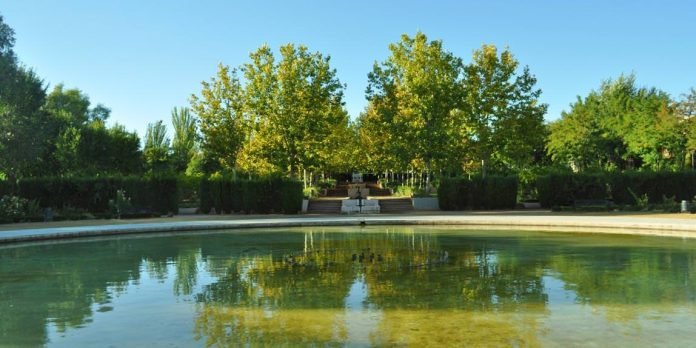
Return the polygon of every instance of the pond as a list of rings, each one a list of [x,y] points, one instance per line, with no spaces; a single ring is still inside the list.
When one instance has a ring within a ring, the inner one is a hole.
[[[444,227],[367,227],[262,229],[72,240],[64,242],[7,246],[0,248],[0,346],[44,346],[59,347],[96,346],[236,346],[240,345],[419,346],[429,345],[520,346],[655,346],[693,346],[696,334],[696,240],[639,236],[512,231],[483,231]]]

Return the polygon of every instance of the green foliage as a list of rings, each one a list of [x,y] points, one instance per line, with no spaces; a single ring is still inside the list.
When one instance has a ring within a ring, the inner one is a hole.
[[[296,214],[300,212],[302,208],[302,183],[298,181],[280,181],[282,203],[279,210],[287,214]]]
[[[288,44],[280,47],[280,58],[277,62],[269,46],[263,46],[250,55],[251,62],[243,66],[244,79],[247,83],[244,88],[244,109],[255,117],[249,125],[251,130],[249,139],[244,145],[238,164],[242,169],[264,174],[276,172],[297,175],[303,169],[310,170],[340,165],[332,161],[345,145],[344,141],[352,135],[348,130],[349,118],[343,106],[343,86],[338,79],[335,70],[330,67],[330,58],[317,52],[310,52],[306,46]]]
[[[190,99],[192,111],[200,117],[200,128],[202,135],[202,149],[207,157],[214,159],[220,167],[230,169],[235,168],[238,156],[243,144],[248,137],[250,129],[249,121],[244,117],[244,99],[242,86],[236,70],[220,64],[218,68],[217,75],[208,82],[202,82],[202,90],[200,96],[192,95]]]
[[[45,99],[45,91],[42,80],[32,71],[18,65],[15,60],[10,46],[5,54],[0,57],[0,108],[0,171],[12,180],[39,172],[43,169],[44,158],[41,157],[47,149],[46,139],[49,134],[49,115],[40,109]],[[4,25],[0,17],[0,26]],[[14,41],[11,37],[10,44]]]
[[[333,188],[335,187],[337,182],[336,179],[325,179],[317,182],[317,184],[316,184],[319,189],[328,189]]]
[[[172,111],[172,123],[174,130],[174,135],[172,143],[172,155],[174,168],[177,173],[182,173],[187,169],[191,160],[197,151],[198,139],[196,119],[191,113],[189,108],[184,107],[179,109],[175,107]]]
[[[501,52],[493,45],[484,45],[474,52],[471,63],[464,68],[464,109],[471,132],[471,143],[476,156],[472,159],[478,163],[482,163],[482,170],[484,177],[488,168],[499,170],[517,170],[534,162],[534,152],[540,150],[544,147],[545,131],[543,117],[547,110],[547,105],[540,102],[541,90],[535,88],[536,79],[527,66],[518,72],[519,63],[507,48]]]
[[[57,84],[47,96],[43,109],[55,118],[59,120],[61,127],[80,127],[86,125],[90,118],[90,101],[88,96],[78,89],[64,89],[64,84]]]
[[[64,205],[60,210],[60,215],[53,219],[68,220],[81,220],[87,218],[86,211],[85,209],[71,206],[72,205]]]
[[[365,144],[368,166],[377,170],[383,170],[389,168],[406,168],[412,165],[428,170],[447,168],[452,164],[459,164],[465,151],[467,132],[467,125],[461,112],[462,78],[463,63],[460,59],[444,49],[441,41],[429,41],[425,34],[418,32],[413,38],[403,34],[400,41],[389,46],[391,54],[383,63],[374,65],[372,71],[368,76],[367,98],[369,102],[366,112],[361,115],[359,122],[361,142]]]
[[[442,178],[438,190],[438,196],[440,209],[444,210],[487,209],[514,209],[517,201],[518,178],[515,176],[496,176],[491,175],[484,177],[479,176],[471,178],[460,177],[448,178]]]
[[[15,185],[7,180],[0,180],[0,196],[9,195],[11,195],[15,193],[16,189]]]
[[[130,197],[134,212],[159,214],[174,213],[178,212],[178,191],[176,178],[170,177],[154,177],[150,178],[130,177],[63,178],[59,177],[43,177],[21,179],[18,184],[18,195],[24,198],[37,200],[41,207],[51,207],[60,210],[67,206],[97,214],[108,213],[110,208],[109,201],[116,198],[119,190],[127,192]]]
[[[539,192],[539,200],[542,206],[547,208],[558,206],[571,205],[574,200],[583,199],[612,199],[615,205],[637,205],[641,210],[649,204],[658,204],[663,203],[663,197],[674,197],[677,201],[688,200],[696,194],[696,172],[654,172],[650,171],[640,172],[633,171],[629,172],[568,173],[555,173],[539,177],[536,184]]]
[[[625,188],[633,198],[635,202],[635,207],[639,209],[640,210],[647,210],[649,206],[649,200],[648,195],[644,193],[642,196],[637,195],[630,187]]]
[[[318,197],[320,193],[320,189],[316,186],[309,186],[305,188],[303,188],[303,196],[305,199],[309,199]]]
[[[405,197],[412,197],[413,195],[413,188],[409,186],[405,185],[399,185],[394,192],[395,197],[396,196]]]
[[[12,195],[2,195],[0,199],[0,223],[8,223],[26,221],[39,221],[41,218],[41,210],[36,200],[27,200],[27,199]]]
[[[112,215],[120,219],[122,215],[130,213],[132,209],[131,199],[127,196],[125,190],[120,189],[116,191],[116,195],[114,199],[109,200],[109,209]]]
[[[675,111],[668,94],[655,88],[638,88],[635,83],[635,75],[621,76],[617,79],[603,82],[598,91],[593,91],[584,99],[579,97],[568,112],[563,112],[561,119],[551,124],[547,149],[553,160],[580,170],[591,169],[618,169],[645,168],[654,170],[675,169],[683,168],[684,162],[684,147],[686,142],[684,131],[685,124]]]
[[[612,196],[616,204],[633,204],[634,200],[633,195],[628,191],[629,187],[636,195],[640,196],[647,195],[649,202],[653,204],[661,203],[664,196],[670,197],[674,196],[678,200],[690,200],[696,193],[696,172],[691,171],[667,172],[663,171],[657,172],[645,171],[647,172],[628,172],[610,175],[610,183],[612,187]]]
[[[301,210],[303,194],[303,187],[301,182],[277,177],[270,177],[252,180],[244,180],[228,178],[221,176],[214,176],[200,180],[200,211],[205,214],[209,213],[214,207],[217,214],[223,213],[242,212],[249,214],[255,213],[260,214],[274,213],[295,214]]]
[[[161,120],[157,121],[157,122],[148,124],[147,128],[143,153],[144,161],[146,165],[148,173],[168,173],[170,170],[170,151],[169,147],[170,141],[167,135],[166,128]]]
[[[603,200],[609,198],[608,187],[608,175],[600,173],[598,174],[584,173],[553,173],[538,177],[536,184],[538,192],[538,198],[541,206],[547,208],[572,205],[575,200]]]
[[[675,198],[675,196],[668,197],[663,195],[661,204],[659,204],[659,209],[667,213],[676,213],[680,212],[681,208],[680,204]]]
[[[507,49],[499,53],[494,45],[484,45],[474,53],[470,64],[465,65],[460,58],[443,49],[441,41],[428,41],[426,36],[419,32],[412,38],[404,34],[400,42],[390,45],[391,55],[382,64],[375,64],[370,74],[367,92],[368,106],[357,122],[358,140],[365,151],[360,154],[368,168],[379,171],[390,169],[404,170],[412,167],[430,173],[437,169],[461,174],[462,170],[477,170],[481,165],[485,175],[486,168],[501,170],[518,170],[534,161],[534,154],[543,148],[545,135],[543,119],[547,106],[538,101],[542,91],[535,88],[536,80],[527,67],[518,72],[519,63]]]
[[[179,206],[188,208],[193,207],[200,207],[199,197],[199,193],[201,182],[201,177],[197,176],[191,176],[180,174],[177,178],[177,186],[179,190]]]
[[[4,195],[0,200],[0,223],[17,222],[21,221],[26,215],[26,208],[28,200],[15,196]]]

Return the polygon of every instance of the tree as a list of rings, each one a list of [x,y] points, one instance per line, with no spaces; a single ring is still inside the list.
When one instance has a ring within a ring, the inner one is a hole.
[[[85,125],[90,120],[90,101],[88,96],[78,89],[64,89],[64,84],[57,84],[48,95],[43,106],[44,110],[60,120],[67,126],[75,126],[80,127]]]
[[[412,38],[406,35],[402,35],[401,41],[389,46],[391,54],[382,64],[375,63],[372,71],[368,76],[368,86],[366,92],[369,106],[359,119],[361,139],[367,150],[374,169],[383,170],[388,165],[403,170],[409,167],[419,168],[429,172],[436,169],[445,169],[453,165],[461,164],[467,143],[467,130],[461,110],[462,74],[463,65],[460,58],[443,49],[441,41],[429,41],[424,33],[419,32]]]
[[[247,84],[245,89],[246,107],[250,120],[254,124],[244,151],[246,155],[245,167],[255,169],[253,164],[265,164],[267,169],[297,176],[301,169],[320,169],[327,166],[329,159],[338,148],[345,145],[331,140],[333,136],[348,126],[348,116],[343,107],[343,86],[336,76],[336,71],[330,67],[330,57],[325,57],[318,52],[310,53],[306,47],[288,44],[280,47],[281,60],[276,63],[273,54],[268,46],[263,46],[251,55],[252,62],[244,65],[243,70]]]
[[[130,175],[142,173],[143,163],[140,148],[140,139],[136,132],[128,132],[123,125],[117,124],[107,128],[103,122],[92,122],[79,130],[79,143],[75,157],[78,161],[64,171],[64,175],[88,175],[113,174]],[[74,139],[67,135],[67,139]]]
[[[533,161],[535,150],[543,149],[544,139],[544,131],[543,118],[548,106],[539,102],[541,90],[535,88],[536,79],[530,72],[528,67],[524,67],[521,74],[517,74],[519,63],[508,49],[504,50],[499,54],[497,48],[492,45],[484,45],[473,53],[472,62],[465,67],[464,96],[465,112],[473,132],[472,147],[476,155],[475,159],[480,161],[484,176],[488,166],[499,170],[514,169],[518,170]]]
[[[223,65],[219,65],[217,75],[208,82],[202,82],[203,89],[200,96],[192,95],[190,101],[193,112],[197,114],[200,119],[200,127],[202,135],[202,146],[204,157],[214,159],[217,168],[235,169],[239,152],[249,133],[249,121],[245,119],[244,108],[244,98],[241,83],[235,70]]]
[[[686,149],[688,150],[689,154],[688,158],[691,163],[692,170],[694,167],[695,169],[696,149],[696,88],[691,88],[690,93],[682,95],[682,99],[678,102],[677,102],[675,107],[678,118],[683,122],[686,134],[686,142],[687,140]]]
[[[43,82],[34,72],[19,65],[12,49],[14,44],[14,32],[3,20],[0,15],[0,77],[0,132],[0,175],[5,175],[11,182],[20,177],[30,175],[41,170],[41,155],[44,151],[47,115],[39,109],[46,98],[46,93]]]
[[[166,128],[161,120],[154,123],[149,123],[147,127],[143,152],[144,161],[148,172],[151,173],[160,173],[168,171],[169,167],[170,151],[170,141],[167,135]]]
[[[666,93],[655,88],[635,87],[635,75],[621,76],[617,79],[604,81],[598,91],[593,91],[584,99],[578,97],[578,101],[571,105],[571,111],[562,113],[562,118],[552,125],[547,149],[552,158],[556,161],[574,166],[578,170],[593,168],[609,169],[614,168],[623,169],[644,167],[653,169],[682,168],[684,163],[684,138],[683,124],[676,115],[670,99]]]
[[[182,172],[186,170],[190,161],[196,152],[198,136],[197,131],[196,118],[191,114],[190,109],[185,107],[179,109],[175,107],[172,111],[172,122],[174,130],[174,135],[172,143],[172,152],[173,164],[177,172]]]
[[[576,102],[571,105],[571,112],[563,112],[560,120],[553,122],[548,126],[550,132],[547,145],[547,150],[553,161],[564,165],[568,165],[577,170],[592,168],[604,168],[618,162],[625,151],[621,140],[613,135],[604,131],[594,111],[599,101],[596,95],[592,94],[585,99],[578,97]]]
[[[217,76],[209,82],[204,82],[201,96],[191,96],[192,110],[200,117],[204,159],[219,159],[220,169],[240,169],[261,174],[279,172],[295,176],[303,169],[322,169],[334,165],[333,156],[342,144],[338,139],[345,139],[345,129],[348,125],[348,116],[343,107],[343,86],[337,78],[335,70],[330,68],[329,58],[317,53],[310,53],[306,47],[290,44],[280,47],[281,58],[277,62],[269,46],[263,46],[250,55],[252,61],[242,66],[244,84],[239,78],[236,71],[220,64]]]

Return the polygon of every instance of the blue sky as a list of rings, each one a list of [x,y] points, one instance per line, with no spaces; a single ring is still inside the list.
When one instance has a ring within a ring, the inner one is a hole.
[[[89,95],[93,104],[102,103],[112,109],[112,122],[118,122],[143,136],[147,123],[161,119],[168,123],[173,106],[187,106],[190,94],[200,92],[200,82],[214,76],[218,62],[237,67],[247,61],[249,52],[266,43],[275,49],[287,42],[306,44],[311,50],[329,55],[341,81],[346,84],[345,99],[348,112],[355,118],[366,105],[364,94],[368,73],[375,61],[383,61],[388,55],[388,44],[399,40],[401,33],[412,35],[420,30],[430,38],[443,40],[445,48],[468,61],[473,50],[486,43],[510,48],[522,65],[529,65],[543,91],[542,100],[550,105],[546,120],[554,120],[580,95],[598,87],[601,81],[625,73],[636,73],[638,84],[657,87],[676,97],[696,86],[696,2],[690,1],[399,1],[186,1],[163,0],[78,1],[0,0],[0,13],[16,33],[16,52],[23,63],[32,68],[52,86],[62,82],[68,87],[77,87]]]

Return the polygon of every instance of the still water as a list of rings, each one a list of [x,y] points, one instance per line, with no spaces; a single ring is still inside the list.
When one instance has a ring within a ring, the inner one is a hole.
[[[0,248],[0,346],[102,347],[275,346],[568,346],[693,346],[696,341],[696,240],[646,237],[510,231],[475,231],[441,227],[354,227],[252,230],[98,239]]]

